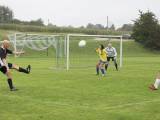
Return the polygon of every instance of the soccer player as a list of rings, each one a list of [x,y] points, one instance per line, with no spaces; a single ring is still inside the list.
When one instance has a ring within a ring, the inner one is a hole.
[[[101,44],[99,48],[96,49],[96,51],[98,54],[100,58],[100,59],[96,66],[96,72],[98,76],[99,74],[99,68],[101,71],[103,77],[105,75],[105,71],[104,67],[107,61],[107,52],[105,50],[103,45]]]
[[[8,63],[6,57],[7,59],[7,54],[22,54],[22,52],[14,52],[8,49],[10,46],[10,42],[8,40],[4,40],[1,47],[0,48],[0,71],[7,76],[8,84],[11,91],[15,91],[19,89],[16,89],[13,85],[12,80],[12,76],[10,70],[10,69],[14,69],[14,70],[28,74],[30,73],[31,67],[29,64],[26,69],[23,68],[11,63]]]
[[[111,46],[113,45],[110,43],[109,43],[107,47],[105,49],[108,54],[107,59],[107,64],[105,66],[106,72],[111,58],[112,61],[114,61],[114,65],[115,65],[117,72],[118,70],[118,65],[116,60],[117,54],[117,52],[115,48]]]
[[[152,90],[158,90],[158,88],[160,85],[160,70],[157,74],[156,78],[155,83],[150,85],[149,88]]]

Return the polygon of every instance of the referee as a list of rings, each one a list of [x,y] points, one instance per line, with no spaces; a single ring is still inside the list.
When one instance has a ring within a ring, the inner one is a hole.
[[[7,55],[10,54],[22,54],[22,52],[14,52],[8,49],[10,45],[9,41],[8,40],[4,40],[1,47],[0,48],[0,71],[7,76],[7,79],[9,87],[11,91],[15,91],[19,89],[16,89],[13,85],[12,80],[12,76],[10,70],[11,69],[13,69],[19,72],[22,72],[28,74],[30,73],[31,67],[32,66],[28,65],[27,68],[23,68],[11,63],[8,63],[6,57],[7,59]]]
[[[108,54],[107,59],[107,64],[105,66],[106,72],[110,61],[111,59],[113,61],[117,71],[118,71],[118,65],[116,60],[117,54],[117,52],[115,48],[111,46],[113,45],[110,43],[109,43],[107,47],[105,49]]]

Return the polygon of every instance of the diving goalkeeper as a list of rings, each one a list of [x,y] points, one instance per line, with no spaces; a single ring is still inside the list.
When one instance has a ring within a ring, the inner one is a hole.
[[[10,46],[10,42],[8,40],[4,40],[1,47],[0,48],[0,71],[7,76],[7,79],[9,87],[11,91],[15,91],[19,89],[16,89],[13,85],[12,76],[10,70],[11,69],[13,69],[19,72],[22,72],[28,74],[30,73],[31,67],[32,66],[28,65],[27,68],[23,68],[11,63],[8,63],[7,60],[7,55],[10,54],[22,54],[22,52],[14,52],[8,49]]]

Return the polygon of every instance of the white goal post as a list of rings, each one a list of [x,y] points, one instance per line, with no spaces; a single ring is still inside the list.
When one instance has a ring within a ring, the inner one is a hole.
[[[67,53],[66,64],[66,69],[69,70],[70,68],[70,38],[73,37],[99,37],[112,38],[116,38],[120,39],[120,57],[119,55],[120,59],[119,57],[120,61],[119,65],[120,64],[119,66],[122,67],[123,53],[123,36],[115,35],[91,35],[77,34],[67,34],[66,40],[67,38],[66,42],[67,40],[67,48],[66,53],[67,51],[66,55]]]

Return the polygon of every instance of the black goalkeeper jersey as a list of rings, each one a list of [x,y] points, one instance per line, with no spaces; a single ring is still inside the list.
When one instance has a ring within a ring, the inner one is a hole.
[[[1,46],[0,49],[0,57],[1,59],[5,59],[8,53],[9,54],[13,54],[13,52],[11,50],[2,48]]]

